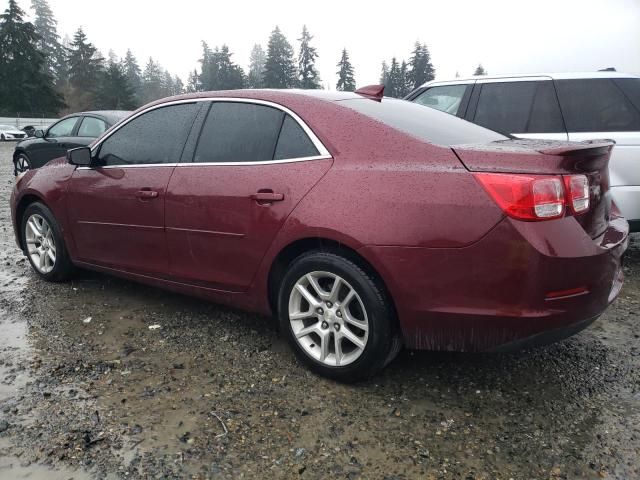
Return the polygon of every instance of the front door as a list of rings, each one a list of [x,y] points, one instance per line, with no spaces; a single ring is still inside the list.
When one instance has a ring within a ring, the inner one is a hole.
[[[179,161],[187,136],[199,107],[199,103],[183,103],[153,109],[134,118],[105,139],[94,151],[95,166],[76,169],[70,182],[68,211],[78,259],[88,263],[122,270],[160,275],[166,274],[168,265],[167,249],[164,231],[165,199],[167,186],[175,166]]]
[[[299,121],[274,106],[228,101],[215,101],[204,123],[191,163],[183,163],[177,167],[169,183],[166,206],[166,229],[171,272],[180,281],[230,291],[242,291],[247,289],[263,257],[286,218],[297,204],[330,167],[333,159],[310,131],[305,132]]]

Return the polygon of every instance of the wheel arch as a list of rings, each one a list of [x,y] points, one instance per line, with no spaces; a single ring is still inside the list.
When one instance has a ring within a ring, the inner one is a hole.
[[[306,252],[315,251],[334,253],[343,256],[357,265],[372,277],[388,298],[394,313],[395,321],[398,322],[398,315],[393,297],[382,276],[372,264],[355,249],[341,242],[324,237],[306,237],[292,242],[283,247],[275,257],[271,265],[267,279],[267,292],[269,305],[273,313],[277,314],[277,304],[278,288],[288,266],[298,257]]]

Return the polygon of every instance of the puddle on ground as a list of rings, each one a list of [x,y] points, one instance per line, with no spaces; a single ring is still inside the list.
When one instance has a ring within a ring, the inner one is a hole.
[[[27,338],[27,327],[25,321],[19,321],[0,310],[0,402],[15,396],[20,388],[24,387],[30,379],[28,367],[28,358],[29,348]]]
[[[0,457],[0,479],[23,480],[21,479],[40,480],[88,480],[92,478],[88,473],[64,469],[51,469],[45,466],[33,465],[25,466],[21,466],[20,459],[13,457]],[[106,478],[117,478],[115,476]]]

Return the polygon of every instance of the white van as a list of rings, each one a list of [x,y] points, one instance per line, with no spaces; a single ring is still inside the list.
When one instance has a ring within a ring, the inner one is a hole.
[[[567,73],[528,75],[483,76],[426,83],[408,95],[405,99],[447,112],[493,130],[523,138],[535,138],[580,141],[590,139],[612,139],[616,141],[609,166],[611,190],[616,203],[628,221],[632,231],[640,231],[640,77],[611,71],[590,73]]]

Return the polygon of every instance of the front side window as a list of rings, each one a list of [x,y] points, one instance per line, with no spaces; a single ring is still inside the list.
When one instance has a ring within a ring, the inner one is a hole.
[[[468,85],[443,85],[429,88],[412,101],[453,115],[457,115],[464,95]]]
[[[284,113],[276,108],[262,105],[236,102],[214,102],[202,129],[194,157],[194,162],[248,162],[272,160],[279,132],[282,125]]]
[[[199,106],[196,102],[166,106],[154,109],[135,118],[116,131],[101,144],[98,157],[102,165],[106,166],[175,163],[179,161],[187,137],[192,125]]]
[[[568,132],[603,132],[640,131],[640,110],[620,87],[629,87],[623,83],[619,86],[611,79],[572,79],[556,81],[558,95],[566,123]]]
[[[82,137],[97,137],[101,135],[107,128],[106,123],[102,120],[92,117],[84,117],[80,126],[78,130],[77,136]]]
[[[66,137],[71,136],[77,121],[79,117],[73,117],[62,120],[54,125],[49,129],[47,133],[47,137],[53,138],[60,137]]]

